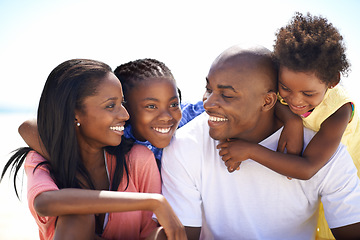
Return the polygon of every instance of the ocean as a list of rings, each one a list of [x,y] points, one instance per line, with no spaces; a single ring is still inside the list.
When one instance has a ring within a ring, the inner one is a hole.
[[[39,239],[38,234],[38,228],[27,206],[26,189],[26,179],[25,174],[21,185],[21,176],[19,179],[18,186],[20,201],[16,196],[13,186],[13,182],[8,173],[0,184],[0,239],[13,240],[32,240]],[[36,114],[29,111],[0,111],[0,130],[1,134],[0,141],[0,160],[1,172],[12,151],[20,147],[27,146],[18,133],[17,129],[20,124],[27,119],[36,117]],[[21,169],[18,175],[23,176],[23,169]]]

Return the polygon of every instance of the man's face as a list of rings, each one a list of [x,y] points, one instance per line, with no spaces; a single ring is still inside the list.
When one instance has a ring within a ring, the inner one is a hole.
[[[251,137],[256,129],[260,115],[261,107],[263,106],[264,96],[267,92],[260,79],[265,76],[260,69],[257,71],[242,69],[235,65],[227,64],[219,66],[215,64],[211,68],[207,77],[206,91],[203,97],[204,107],[209,117],[208,123],[210,128],[209,134],[213,139],[218,140],[233,138],[238,138],[247,140],[248,137]]]

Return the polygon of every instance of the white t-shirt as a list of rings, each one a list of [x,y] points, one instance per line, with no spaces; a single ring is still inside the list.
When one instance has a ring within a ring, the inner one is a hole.
[[[323,203],[326,217],[330,227],[334,228],[360,222],[360,182],[356,174],[356,169],[344,146],[340,145],[333,157],[314,177],[307,181],[294,179],[290,180],[283,176],[249,159],[241,163],[240,170],[232,173],[228,172],[216,149],[218,142],[209,137],[208,116],[205,112],[182,128],[178,130],[170,145],[164,150],[162,160],[162,178],[163,182],[162,191],[182,222],[184,226],[202,227],[201,239],[314,239],[320,198]],[[281,129],[259,144],[276,151],[278,141]],[[305,145],[310,141],[315,133],[305,128],[304,133]]]

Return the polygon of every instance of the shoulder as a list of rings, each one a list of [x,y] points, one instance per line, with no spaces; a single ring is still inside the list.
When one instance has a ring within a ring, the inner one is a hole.
[[[208,115],[204,112],[202,113],[187,124],[181,128],[177,130],[175,134],[175,138],[181,138],[190,134],[193,133],[198,135],[198,133],[203,132],[208,130],[208,123],[207,125]]]
[[[178,129],[171,141],[169,146],[165,147],[163,151],[162,164],[169,164],[174,165],[174,162],[179,162],[179,164],[189,164],[194,167],[195,161],[196,158],[196,162],[200,162],[201,156],[203,156],[204,151],[207,152],[213,144],[214,140],[209,136],[209,127],[207,122],[208,118],[207,114],[203,113],[190,122],[186,125],[180,129]]]
[[[352,98],[351,97],[346,90],[342,85],[339,84],[333,88],[328,90],[324,98],[324,102],[328,108],[329,107],[332,106],[337,109],[346,103],[351,102],[352,102]]]
[[[128,152],[128,156],[131,161],[135,161],[141,163],[148,161],[150,159],[155,159],[154,156],[153,152],[151,150],[144,146],[139,144],[134,144],[129,153]]]
[[[40,163],[48,161],[38,153],[35,151],[31,151],[27,154],[24,166],[25,168],[30,167],[34,168]],[[47,168],[43,169],[46,170],[47,170]],[[43,168],[42,166],[41,168]]]

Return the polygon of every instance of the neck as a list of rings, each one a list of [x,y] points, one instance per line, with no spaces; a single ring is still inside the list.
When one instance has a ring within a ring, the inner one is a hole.
[[[94,169],[98,169],[99,167],[103,167],[105,163],[104,155],[104,151],[103,149],[93,150],[88,150],[81,149],[80,152],[82,161],[87,170],[91,172]]]
[[[254,143],[258,143],[262,141],[271,135],[279,129],[283,125],[281,121],[273,114],[269,114],[268,116],[261,116],[254,127],[249,131],[245,133],[243,134],[245,135],[238,137],[241,139],[250,142]]]

